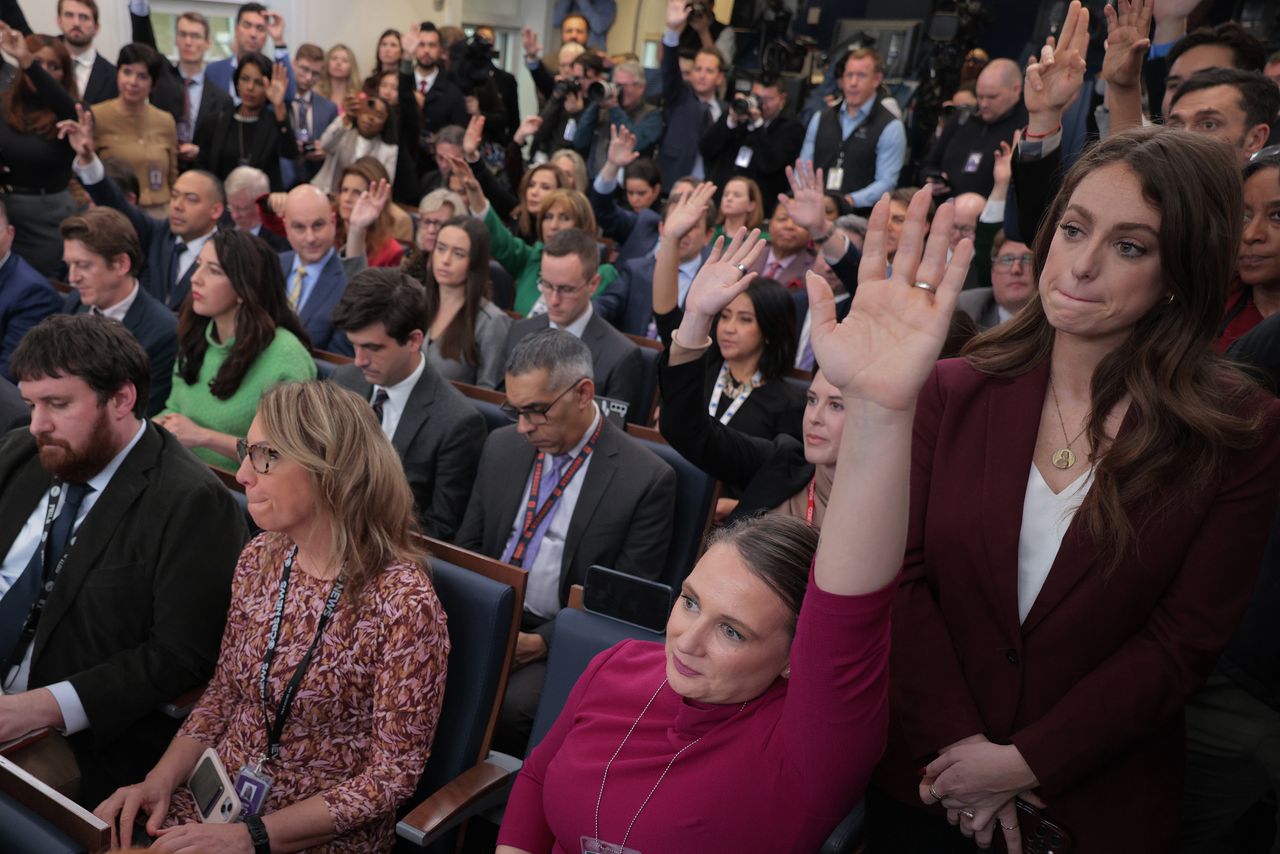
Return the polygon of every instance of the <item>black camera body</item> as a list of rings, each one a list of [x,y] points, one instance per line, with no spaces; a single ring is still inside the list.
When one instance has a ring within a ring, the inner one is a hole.
[[[571,77],[557,81],[552,90],[552,98],[562,100],[569,94],[580,94],[582,88],[580,80],[575,77]]]
[[[713,15],[710,4],[701,0],[697,0],[687,5],[688,14],[689,18],[698,17],[712,18]]]
[[[732,111],[739,116],[749,116],[753,110],[759,111],[761,105],[757,96],[748,92],[749,93],[736,93],[732,101]]]

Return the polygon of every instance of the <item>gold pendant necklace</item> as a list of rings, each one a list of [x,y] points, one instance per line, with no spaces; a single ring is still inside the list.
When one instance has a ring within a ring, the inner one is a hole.
[[[1074,439],[1069,439],[1055,389],[1050,376],[1049,383],[1049,389],[1053,399],[1064,437],[1067,441],[1066,447],[1061,448],[1053,453],[1051,457],[1051,462],[1058,470],[1066,470],[1072,468],[1076,462],[1076,457],[1071,448],[1075,441],[1079,439],[1088,428],[1087,422]]]

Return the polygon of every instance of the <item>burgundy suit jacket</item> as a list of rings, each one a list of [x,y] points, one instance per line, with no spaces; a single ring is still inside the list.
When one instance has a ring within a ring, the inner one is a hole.
[[[1161,513],[1136,514],[1136,543],[1107,578],[1101,547],[1078,517],[1071,523],[1040,594],[1021,626],[1017,606],[1018,549],[1023,503],[1047,383],[1048,361],[1016,379],[988,377],[960,359],[941,361],[919,397],[914,426],[910,529],[896,607],[891,657],[891,743],[878,771],[878,782],[902,801],[920,806],[917,771],[943,747],[980,732],[995,743],[1015,744],[1039,779],[1049,814],[1074,833],[1077,851],[1175,851],[1184,746],[1182,709],[1189,694],[1203,682],[1236,627],[1253,587],[1280,483],[1280,402],[1260,396],[1255,405],[1268,408],[1269,423],[1256,447],[1228,456],[1226,466],[1201,490],[1183,489]],[[1133,406],[1120,431],[1133,430]]]

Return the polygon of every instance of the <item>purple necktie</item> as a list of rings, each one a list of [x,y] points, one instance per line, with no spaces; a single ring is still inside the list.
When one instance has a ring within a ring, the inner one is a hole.
[[[812,345],[812,338],[810,337],[806,342],[799,359],[797,362],[796,367],[803,370],[813,370],[815,366],[815,357]]]
[[[541,508],[551,495],[559,481],[563,472],[572,460],[572,455],[564,454],[549,457],[544,454],[544,460],[550,463],[543,471],[536,498],[535,511]],[[546,534],[556,511],[554,506],[536,527],[525,551],[521,566],[527,570],[533,566],[542,541]],[[520,525],[524,517],[526,505],[522,505],[517,515],[517,528],[509,540],[503,554],[502,561],[509,564],[522,532]]]

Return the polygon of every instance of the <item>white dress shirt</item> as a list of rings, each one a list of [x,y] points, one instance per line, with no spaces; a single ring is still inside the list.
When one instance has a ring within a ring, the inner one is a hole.
[[[439,67],[434,68],[429,74],[423,74],[418,67],[415,66],[414,74],[415,78],[415,91],[423,91],[423,84],[425,81],[427,93],[432,88],[439,75]]]
[[[1060,548],[1062,540],[1076,512],[1086,496],[1092,484],[1093,468],[1089,467],[1074,481],[1059,493],[1053,493],[1033,461],[1025,494],[1018,553],[1018,606],[1020,623],[1025,620],[1046,580]]]
[[[78,91],[83,98],[98,54],[95,48],[90,47],[78,56],[73,56],[74,75],[76,80]]]
[[[4,595],[22,574],[40,544],[50,491],[46,490],[25,522],[0,565],[0,598]],[[144,421],[129,443],[96,475],[86,482],[92,488],[85,496],[73,524],[73,537],[125,459],[140,440],[147,428]],[[46,686],[53,695],[59,706],[64,722],[63,732],[69,735],[89,728],[90,724],[79,697],[69,680]],[[34,643],[29,645],[21,662],[5,674],[2,693],[17,694],[27,690]],[[55,515],[60,512],[66,494],[65,490],[55,506]]]
[[[379,389],[385,389],[387,397],[382,410],[382,430],[389,440],[393,438],[402,416],[410,394],[423,374],[426,359],[419,354],[418,365],[410,375],[400,382],[391,386],[374,386],[370,402],[376,396]]]
[[[183,278],[197,259],[204,245],[216,233],[216,227],[205,234],[189,242],[185,242],[185,249],[179,257],[177,265],[175,283]],[[181,239],[174,235],[175,239]]]
[[[550,328],[557,329],[563,329],[578,338],[581,339],[586,327],[593,315],[593,306],[589,301],[586,308],[579,317],[566,326],[561,326],[550,320],[548,321]]]
[[[108,308],[98,310],[102,315],[123,323],[125,317],[138,296],[140,291],[139,283],[135,280],[132,290],[129,293],[123,300]],[[91,314],[94,308],[91,307]]]
[[[561,569],[568,529],[592,459],[594,454],[587,457],[550,512],[550,522],[531,566],[526,567],[528,574],[524,605],[525,609],[540,617],[549,618],[559,612],[561,606],[559,593]],[[567,453],[572,458],[578,455],[596,429],[602,416],[597,406],[593,421],[579,440]],[[525,514],[518,509],[508,541],[520,535]],[[531,488],[533,471],[531,466],[524,488],[520,508],[523,509]],[[551,469],[551,456],[541,452],[544,459],[543,468],[544,477]]]

